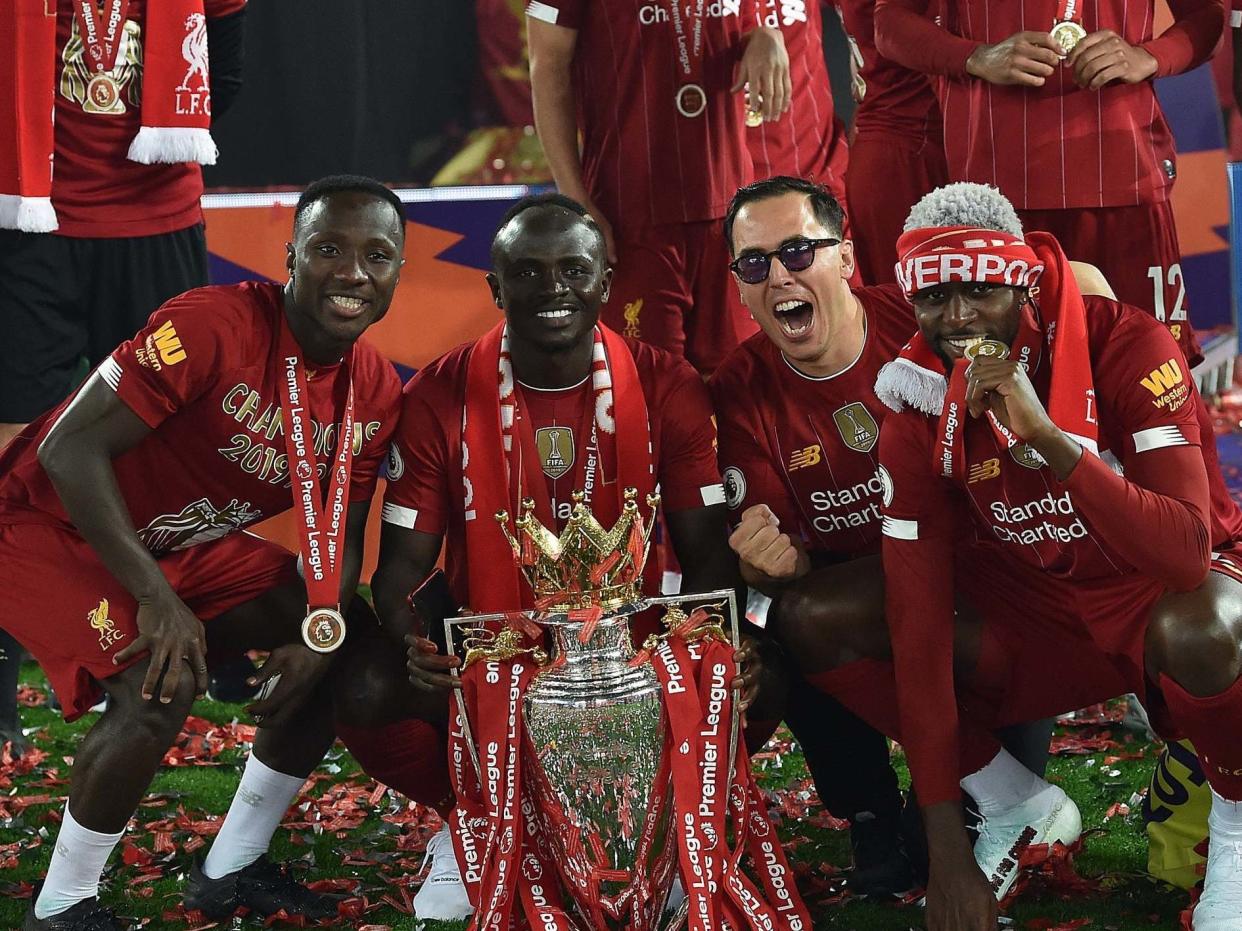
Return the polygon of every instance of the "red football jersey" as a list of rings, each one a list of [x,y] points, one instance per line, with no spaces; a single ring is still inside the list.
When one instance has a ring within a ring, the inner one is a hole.
[[[834,376],[816,378],[799,373],[762,332],[751,337],[728,357],[709,382],[719,428],[719,461],[724,479],[727,504],[735,519],[752,504],[768,504],[786,532],[800,537],[809,551],[835,559],[847,559],[879,550],[881,494],[878,440],[886,408],[874,395],[875,377],[881,366],[895,357],[917,328],[910,305],[896,286],[862,288],[855,291],[866,313],[867,336],[861,354],[850,367]]]
[[[965,75],[965,61],[979,43],[994,44],[1022,30],[1051,30],[1058,14],[1057,0],[1031,0],[1002,4],[978,0],[950,0],[945,4],[943,24],[950,37],[938,30],[929,35],[918,18],[895,19],[885,13],[889,7],[926,16],[929,0],[878,0],[882,46],[909,66],[930,73],[944,73],[942,104],[946,153],[952,179],[995,184],[1018,209],[1051,209],[1118,206],[1161,202],[1167,198],[1175,173],[1175,144],[1150,80],[1135,85],[1113,82],[1097,92],[1078,88],[1068,66],[1058,67],[1042,87],[997,86]],[[1088,33],[1111,29],[1132,45],[1142,46],[1157,59],[1157,76],[1178,73],[1206,60],[1217,42],[1223,20],[1223,0],[1174,0],[1170,5],[1179,20],[1173,29],[1153,41],[1154,3],[1150,0],[1104,0],[1080,5],[1081,24]]]
[[[153,314],[146,327],[98,366],[97,373],[154,432],[113,462],[118,485],[140,537],[157,556],[212,540],[289,509],[292,505],[281,413],[278,344],[283,307],[281,286],[267,283],[245,283],[237,286],[194,289],[169,301]],[[355,397],[354,456],[349,501],[370,499],[394,429],[401,386],[393,366],[374,348],[360,341],[353,351],[352,374]],[[28,426],[0,455],[0,522],[71,525],[59,498],[36,455],[39,444],[71,400]],[[350,373],[339,363],[307,372],[314,452],[322,480],[336,451],[339,418],[344,405]]]
[[[147,0],[130,0],[123,29],[124,38],[113,70],[120,92],[115,106],[105,113],[84,110],[89,69],[71,2],[57,5],[57,54],[52,202],[59,222],[57,234],[73,237],[111,238],[156,235],[192,226],[203,219],[199,200],[203,190],[201,167],[194,163],[144,165],[127,159],[128,149],[139,129],[144,52],[144,29]],[[210,19],[235,12],[245,4],[236,0],[207,0],[204,11]]]
[[[926,140],[941,140],[942,128],[939,104],[927,75],[909,69],[881,55],[875,45],[875,0],[835,0],[849,42],[858,75],[855,90],[857,102],[853,126],[855,133],[875,133],[901,137],[921,146]]]
[[[449,352],[424,368],[407,384],[389,461],[383,519],[389,523],[446,537],[445,559],[450,586],[459,604],[468,604],[462,447],[463,410],[469,358],[475,343],[467,343]],[[663,511],[670,512],[720,504],[724,499],[714,453],[716,436],[710,403],[700,377],[688,363],[658,348],[627,338],[626,343],[633,353],[650,420],[653,456]],[[547,392],[523,386],[523,396],[530,408],[518,414],[532,417],[532,430],[557,426],[573,437],[570,441],[579,456],[589,439],[572,435],[580,429],[584,407],[595,397],[589,378],[575,387]],[[574,472],[544,464],[544,473],[559,533],[570,514]],[[491,519],[490,515],[478,515],[474,519]]]
[[[1212,548],[1228,547],[1242,536],[1242,515],[1230,500],[1217,466],[1209,418],[1173,337],[1146,313],[1100,298],[1087,297],[1089,344],[1100,457],[1087,452],[1065,483],[1061,482],[1022,445],[1009,449],[999,442],[986,418],[965,418],[966,477],[961,483],[939,479],[932,467],[932,451],[940,441],[938,419],[908,408],[887,418],[879,451],[886,485],[883,525],[888,618],[893,644],[907,753],[923,805],[957,797],[956,754],[947,743],[956,720],[952,670],[954,551],[964,539],[982,545],[982,558],[1025,578],[1038,571],[1042,605],[1010,601],[1008,616],[1014,624],[1052,624],[1079,637],[1089,636],[1107,656],[1123,657],[1142,674],[1142,643],[1135,643],[1135,610],[1145,610],[1166,588],[1154,575],[1193,551],[1191,536],[1206,526]],[[1048,397],[1048,367],[1041,358],[1033,368],[1032,380],[1042,399]],[[1117,548],[1122,542],[1158,568],[1142,574]],[[1100,507],[1121,486],[1125,507]],[[1098,528],[1124,521],[1125,540],[1112,525],[1108,542]],[[970,585],[969,563],[957,575]],[[1096,518],[1085,516],[1094,501]]]
[[[757,179],[780,175],[807,178],[826,185],[844,205],[844,174],[848,158],[844,128],[836,117],[824,53],[820,4],[815,0],[783,1],[763,0],[760,12],[762,25],[782,30],[789,58],[792,98],[790,107],[778,121],[747,128],[747,141]]]
[[[669,12],[669,0],[611,0],[605,4],[577,0],[529,0],[526,15],[578,31],[573,73],[582,139],[583,179],[594,200],[618,233],[642,231],[654,223],[679,223],[722,218],[736,189],[752,180],[752,168],[746,146],[743,95],[731,92],[734,67],[741,55],[743,30],[754,25],[753,0],[713,0],[705,5],[700,82],[706,93],[706,109],[696,117],[681,116],[674,100],[684,82],[677,52],[677,37]],[[681,6],[687,30],[694,28],[694,4]]]

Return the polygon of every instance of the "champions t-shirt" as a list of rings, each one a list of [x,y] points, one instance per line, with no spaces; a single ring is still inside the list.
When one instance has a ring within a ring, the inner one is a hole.
[[[761,25],[781,29],[789,58],[792,99],[790,107],[778,121],[747,128],[747,141],[753,161],[756,180],[783,174],[808,179],[826,185],[844,205],[844,175],[848,158],[844,127],[836,117],[824,53],[820,0],[799,0],[793,3],[776,0],[761,0]]]
[[[281,414],[279,334],[283,312],[282,289],[274,283],[253,283],[195,289],[167,302],[152,315],[146,327],[107,358],[95,371],[153,431],[113,462],[118,484],[140,538],[156,556],[212,540],[289,509],[293,505]],[[355,404],[354,454],[349,501],[370,499],[394,429],[401,387],[393,366],[374,348],[360,340],[351,354]],[[72,525],[36,453],[40,443],[73,398],[32,424],[0,454],[0,522]],[[322,482],[334,454],[350,376],[345,365],[307,369],[314,456]]]
[[[183,229],[201,222],[202,171],[198,163],[144,164],[128,160],[127,152],[140,126],[140,116],[147,0],[130,0],[122,30],[124,37],[112,73],[120,91],[116,103],[105,113],[87,103],[86,87],[91,76],[74,10],[75,3],[65,0],[57,5],[57,48],[52,202],[59,222],[57,233],[64,236],[102,238],[149,236]],[[244,0],[205,0],[204,11],[208,19],[233,14],[244,6]]]
[[[712,0],[704,3],[702,56],[698,82],[706,92],[706,108],[696,117],[681,116],[675,103],[679,88],[686,83],[677,55],[677,35],[669,13],[671,0],[611,0],[605,3],[582,0],[529,0],[526,15],[548,23],[578,31],[573,70],[582,142],[582,169],[587,190],[618,234],[639,232],[653,224],[694,222],[722,218],[736,189],[751,181],[751,162],[746,148],[743,95],[731,92],[734,67],[741,55],[743,30],[753,28],[755,0]],[[697,3],[680,1],[688,48],[692,48],[693,13]]]
[[[975,543],[999,576],[1036,580],[1040,604],[1019,597],[1011,604],[1013,624],[1052,624],[1077,636],[1088,635],[1105,653],[1142,670],[1142,644],[1134,642],[1134,612],[1147,610],[1166,584],[1137,570],[1096,531],[1075,502],[1093,487],[1093,472],[1110,466],[1142,489],[1160,487],[1160,494],[1198,512],[1206,477],[1208,541],[1213,548],[1228,548],[1242,536],[1242,515],[1230,500],[1218,467],[1210,421],[1175,341],[1162,326],[1142,311],[1100,298],[1085,297],[1094,396],[1088,417],[1098,421],[1099,462],[1088,452],[1063,483],[1022,444],[1011,449],[999,442],[986,418],[965,418],[966,469],[962,482],[943,480],[932,470],[932,450],[940,443],[938,418],[908,408],[886,418],[880,453],[886,484],[883,524],[887,609],[901,700],[903,739],[923,805],[958,797],[953,680],[954,555],[962,543]],[[1190,548],[1154,493],[1132,495],[1125,513],[1136,539],[1174,559]],[[1032,381],[1041,398],[1047,398],[1048,366],[1042,358],[1032,368]],[[971,585],[969,563],[958,576]]]
[[[879,367],[895,358],[917,328],[910,305],[896,285],[855,289],[865,313],[867,334],[861,354],[847,369],[833,376],[817,378],[798,372],[764,333],[754,335],[735,350],[713,376],[710,386],[719,428],[719,456],[731,518],[736,521],[746,508],[765,503],[779,519],[784,532],[799,536],[809,551],[837,561],[879,551],[882,489],[880,477],[878,438],[887,408],[875,397],[874,386]]]
[[[459,604],[468,604],[465,528],[466,515],[462,457],[462,418],[469,358],[474,342],[456,348],[421,370],[405,387],[400,422],[389,458],[383,520],[399,526],[446,537],[446,566],[451,589]],[[674,512],[723,503],[714,450],[716,436],[710,403],[700,377],[686,362],[646,343],[625,339],[634,356],[647,407],[656,473],[663,511]],[[589,379],[576,386],[554,392],[522,387],[527,409],[518,415],[530,416],[559,533],[570,513],[574,477],[579,474],[575,460],[585,455],[590,438],[581,436],[584,408],[595,396]],[[614,464],[602,462],[597,481],[615,483]],[[491,514],[474,514],[471,519],[492,521]]]

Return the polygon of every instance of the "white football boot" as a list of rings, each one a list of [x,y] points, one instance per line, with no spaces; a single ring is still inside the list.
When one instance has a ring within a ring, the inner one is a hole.
[[[1212,812],[1209,818],[1209,849],[1205,872],[1203,892],[1194,910],[1192,925],[1194,931],[1242,931],[1242,836],[1235,831],[1227,832],[1218,820],[1227,806],[1232,809],[1230,820],[1236,820],[1238,803],[1225,800],[1213,792]]]
[[[425,880],[413,899],[414,916],[420,920],[435,920],[440,921],[463,920],[469,917],[473,912],[457,861],[448,825],[446,823],[429,841],[426,850],[424,865],[430,860],[430,868]]]
[[[1059,786],[1046,783],[1043,789],[1020,804],[993,814],[982,820],[974,849],[976,862],[991,885],[998,902],[1005,898],[1021,871],[1020,864],[1024,851],[1035,845],[1046,844],[1050,846],[1058,841],[1068,846],[1078,840],[1082,830],[1081,815],[1076,805]]]

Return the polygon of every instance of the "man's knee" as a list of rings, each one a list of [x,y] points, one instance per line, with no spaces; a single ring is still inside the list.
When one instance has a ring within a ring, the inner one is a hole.
[[[1146,658],[1149,672],[1155,679],[1161,674],[1167,675],[1192,694],[1211,695],[1227,689],[1242,673],[1242,652],[1239,648],[1239,618],[1233,610],[1232,600],[1215,599],[1202,590],[1166,599],[1158,606],[1151,617],[1146,634]]]
[[[411,687],[404,674],[404,667],[393,661],[392,651],[367,650],[341,657],[342,661],[333,671],[331,684],[335,719],[346,727],[369,728],[386,725],[405,716]]]
[[[828,585],[805,581],[792,586],[780,596],[774,634],[803,671],[822,671],[865,656],[880,658],[884,655],[883,644],[887,637],[882,590],[872,591],[870,586],[842,585],[835,579]]]
[[[163,701],[165,680],[158,681],[151,700],[142,697],[142,685],[145,680],[147,668],[146,662],[142,661],[103,682],[109,698],[108,716],[110,720],[122,722],[126,734],[137,740],[167,747],[178,734],[188,715],[196,697],[196,683],[188,662],[182,661],[176,684],[168,701]]]

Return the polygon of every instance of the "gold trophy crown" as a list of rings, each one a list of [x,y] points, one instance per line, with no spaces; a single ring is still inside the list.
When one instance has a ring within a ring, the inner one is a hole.
[[[653,519],[644,522],[637,501],[637,489],[625,488],[622,514],[609,530],[602,526],[585,503],[583,492],[573,492],[573,510],[559,538],[534,516],[535,502],[529,498],[522,500],[519,514],[510,530],[510,516],[507,511],[498,511],[495,516],[512,549],[515,561],[530,586],[539,610],[553,612],[593,608],[609,611],[639,599],[642,577],[649,549],[650,536],[660,499],[658,494],[648,495],[645,500]]]

